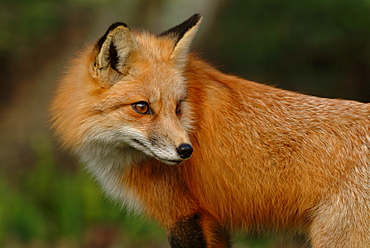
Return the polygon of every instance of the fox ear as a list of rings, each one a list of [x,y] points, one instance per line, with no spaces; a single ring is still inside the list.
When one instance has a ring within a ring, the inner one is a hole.
[[[111,25],[104,35],[99,40],[95,46],[95,49],[98,51],[91,71],[93,77],[99,79],[103,83],[108,83],[109,86],[120,80],[122,76],[126,75],[129,68],[130,60],[132,56],[138,49],[137,43],[134,37],[131,33],[126,24],[119,22]]]
[[[187,56],[189,51],[190,45],[199,27],[202,18],[200,14],[195,14],[187,20],[180,24],[160,34],[159,37],[163,37],[171,39],[174,41],[174,46],[173,51],[171,55],[171,59],[173,59],[176,67],[182,68],[186,65],[187,61]]]

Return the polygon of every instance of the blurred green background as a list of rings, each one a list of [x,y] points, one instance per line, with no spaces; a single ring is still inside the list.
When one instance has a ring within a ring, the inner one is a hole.
[[[95,183],[73,156],[60,149],[50,135],[47,110],[57,80],[61,77],[69,59],[87,43],[96,41],[111,23],[118,21],[126,22],[132,29],[141,28],[157,33],[176,25],[195,13],[201,13],[204,17],[201,29],[193,47],[205,59],[223,71],[282,88],[325,97],[353,99],[370,103],[370,0],[206,0],[64,0],[1,0],[0,5],[0,88],[0,247],[158,247],[168,247],[165,232],[154,223],[146,221],[141,217],[127,213],[119,204],[106,198]],[[235,240],[235,247],[304,247],[302,237],[247,237],[240,235]]]

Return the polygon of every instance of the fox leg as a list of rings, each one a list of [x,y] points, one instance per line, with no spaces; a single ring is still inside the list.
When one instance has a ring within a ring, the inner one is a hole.
[[[172,248],[226,248],[231,247],[229,235],[227,231],[219,225],[219,223],[212,217],[208,215],[204,214],[199,214],[197,213],[189,217],[185,218],[178,221],[171,229],[169,235],[169,242]]]

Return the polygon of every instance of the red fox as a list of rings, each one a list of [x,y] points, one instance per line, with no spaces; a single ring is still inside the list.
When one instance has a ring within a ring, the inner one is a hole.
[[[123,23],[114,23],[97,43],[87,48],[74,62],[65,78],[61,81],[51,108],[53,128],[64,146],[76,152],[106,193],[124,203],[130,208],[158,221],[168,232],[170,247],[231,247],[230,232],[240,230],[257,232],[299,230],[307,234],[312,247],[350,247],[357,248],[370,246],[370,105],[354,101],[320,98],[283,90],[224,74],[188,51],[201,21],[201,16],[196,14],[181,24],[156,36],[143,31],[132,31]]]

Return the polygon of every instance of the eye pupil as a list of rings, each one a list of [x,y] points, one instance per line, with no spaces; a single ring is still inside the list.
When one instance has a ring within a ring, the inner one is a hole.
[[[141,114],[149,114],[150,110],[149,105],[147,102],[140,102],[132,104],[133,109],[138,113]]]
[[[181,104],[183,101],[184,100],[180,100],[177,105],[176,108],[176,114],[180,114],[181,112]]]

